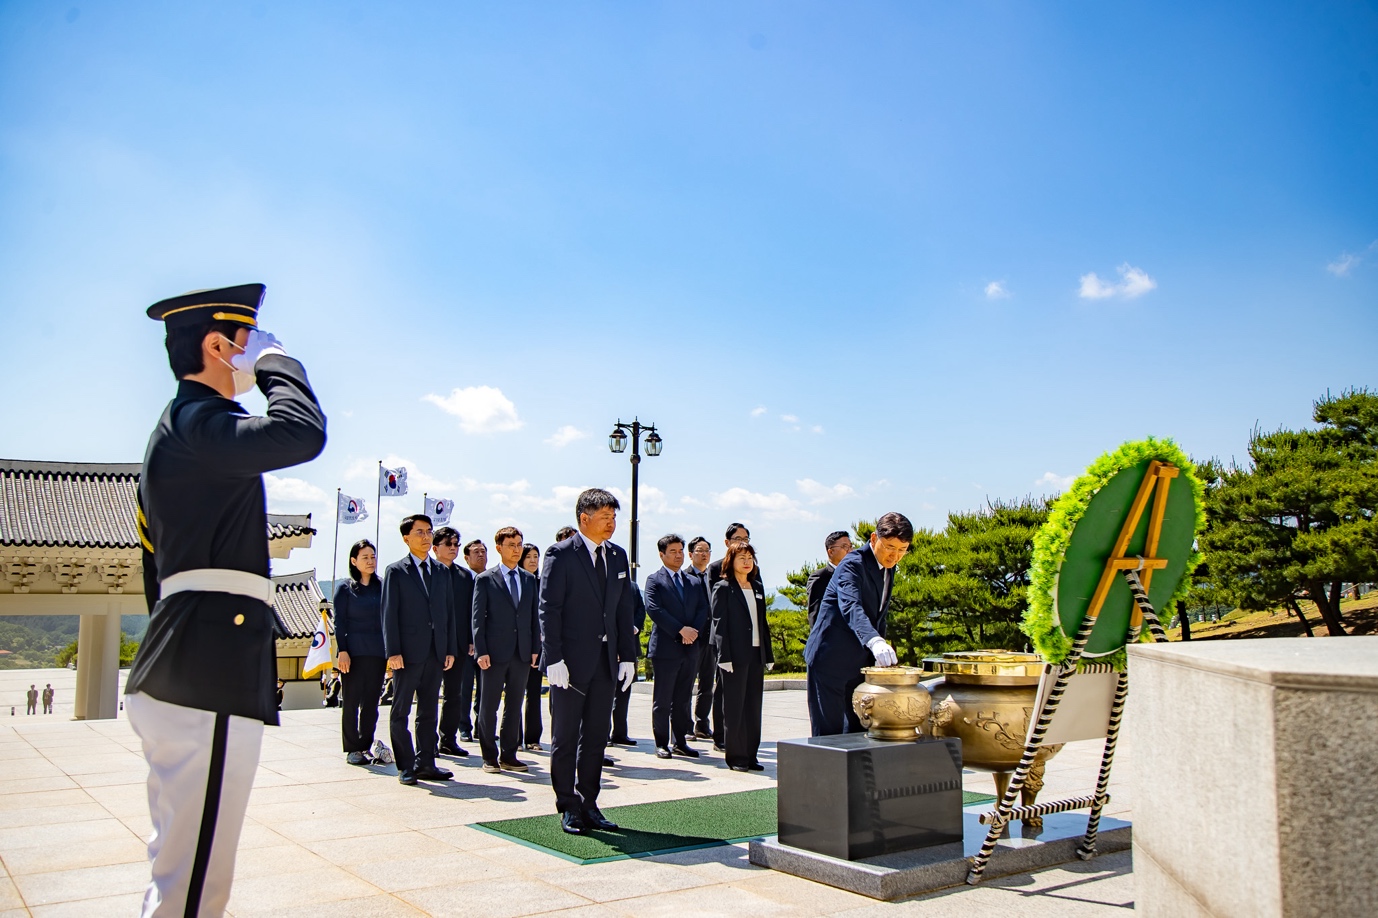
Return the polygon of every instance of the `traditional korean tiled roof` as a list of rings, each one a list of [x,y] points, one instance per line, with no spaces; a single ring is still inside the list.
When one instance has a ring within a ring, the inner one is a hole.
[[[0,545],[18,545],[136,549],[140,546],[136,525],[136,492],[142,466],[137,463],[71,463],[0,459]],[[309,514],[294,515],[268,514],[268,540],[299,539],[315,534]]]
[[[291,574],[274,576],[275,596],[274,612],[275,618],[275,636],[279,638],[305,638],[314,634],[320,618],[320,602],[323,596],[315,575],[315,570]]]

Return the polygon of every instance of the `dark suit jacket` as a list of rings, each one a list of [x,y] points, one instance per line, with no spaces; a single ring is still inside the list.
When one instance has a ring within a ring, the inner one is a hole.
[[[405,665],[412,665],[430,655],[443,664],[445,655],[457,656],[457,643],[453,611],[451,581],[439,563],[430,558],[431,571],[429,595],[423,586],[421,577],[410,554],[401,560],[387,566],[383,580],[382,612],[385,652],[386,656],[401,655]]]
[[[663,567],[649,576],[645,590],[646,610],[653,623],[647,654],[652,658],[682,658],[706,641],[705,631],[708,618],[708,606],[701,581],[696,577],[685,576],[681,568],[685,597],[682,601],[674,585],[671,572]],[[691,627],[700,632],[700,638],[692,645],[683,644],[679,631],[685,627]]]
[[[807,596],[807,617],[810,630],[814,627],[823,598],[835,570],[831,565],[826,564],[821,568],[817,569],[809,575],[806,586]]]
[[[889,599],[885,594],[885,577],[869,544],[849,553],[838,565],[824,596],[816,622],[805,645],[804,657],[809,669],[822,675],[849,678],[861,668],[873,664],[874,656],[865,644],[875,636],[885,636]]]
[[[757,651],[763,664],[774,662],[768,619],[764,609],[765,601],[764,590],[757,587],[754,591],[758,600],[754,607],[758,614],[759,648],[752,648],[751,610],[740,586],[734,578],[729,581],[720,581],[713,587],[712,612],[714,624],[714,637],[718,652],[718,663],[744,664],[753,650]]]
[[[468,652],[468,647],[472,640],[472,608],[476,574],[457,560],[449,569],[453,594],[458,652],[457,656],[464,657]]]
[[[532,655],[539,653],[540,632],[537,612],[538,582],[532,574],[518,568],[521,595],[519,603],[514,604],[507,583],[507,569],[500,564],[475,577],[472,610],[472,638],[476,657],[488,655],[495,666],[517,659],[529,666]]]
[[[542,569],[539,610],[540,632],[545,666],[564,661],[575,684],[587,682],[600,662],[604,660],[615,678],[618,662],[636,662],[640,647],[634,629],[635,600],[625,550],[606,541],[607,580],[599,589],[591,557],[582,536],[578,533],[548,549]]]

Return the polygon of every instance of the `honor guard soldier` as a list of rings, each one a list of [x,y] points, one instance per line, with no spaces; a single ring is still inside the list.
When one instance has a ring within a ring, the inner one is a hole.
[[[250,284],[185,294],[153,305],[147,315],[165,323],[167,353],[179,386],[149,439],[138,490],[138,515],[150,623],[128,679],[126,709],[150,767],[148,790],[153,831],[148,847],[153,874],[143,904],[142,916],[221,916],[229,899],[237,846],[259,756],[264,724],[278,724],[273,613],[263,473],[315,459],[324,448],[326,421],[301,364],[288,356],[276,338],[256,328],[265,286]],[[252,416],[233,399],[256,385],[267,397],[266,417]]]

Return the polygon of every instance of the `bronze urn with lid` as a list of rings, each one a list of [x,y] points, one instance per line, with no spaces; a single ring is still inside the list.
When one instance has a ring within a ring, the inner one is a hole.
[[[921,683],[924,673],[923,668],[908,666],[866,667],[860,670],[864,680],[853,692],[852,705],[868,735],[874,739],[898,741],[913,741],[921,734],[927,734],[930,714],[931,698]]]
[[[998,796],[1002,797],[1021,758],[1036,703],[1037,690],[1044,663],[1040,655],[999,650],[980,650],[948,653],[922,660],[925,677],[941,677],[924,683],[931,696],[931,734],[936,737],[960,737],[964,766],[993,772]],[[1056,745],[1041,748],[1021,791],[1023,805],[1032,805],[1043,785],[1046,762],[1063,747]],[[1033,829],[1043,822],[1038,817],[1024,821]]]

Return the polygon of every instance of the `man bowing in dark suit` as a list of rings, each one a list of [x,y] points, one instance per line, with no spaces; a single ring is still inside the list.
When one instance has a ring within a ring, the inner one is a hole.
[[[481,679],[479,733],[484,772],[495,773],[501,771],[527,772],[528,767],[517,759],[516,752],[520,739],[524,697],[528,676],[539,657],[539,627],[537,615],[537,579],[519,566],[523,548],[523,534],[514,527],[506,527],[496,532],[495,541],[500,563],[476,577],[472,610],[472,637]],[[497,726],[497,710],[500,698],[503,704],[500,744]]]
[[[812,572],[808,577],[806,586],[807,600],[807,617],[809,629],[813,628],[825,593],[838,564],[852,549],[852,544],[849,534],[845,531],[835,531],[827,536],[825,540],[826,564]]]
[[[634,678],[639,647],[633,624],[633,601],[626,552],[608,541],[615,531],[618,502],[612,494],[599,488],[582,491],[575,506],[579,532],[547,550],[541,581],[539,615],[541,639],[551,691],[552,737],[551,776],[564,831],[578,835],[593,829],[617,829],[597,808],[605,748],[608,740],[616,684],[630,685]]]
[[[382,611],[385,650],[396,688],[390,715],[390,732],[401,784],[414,785],[420,780],[449,780],[454,773],[436,766],[439,691],[443,672],[454,664],[457,650],[450,575],[429,557],[433,534],[431,518],[418,514],[404,518],[399,529],[410,552],[407,557],[388,566],[383,580]],[[414,695],[416,700],[415,747],[408,726]]]
[[[688,746],[688,740],[693,734],[693,720],[690,708],[691,693],[698,666],[708,614],[704,591],[697,578],[689,578],[681,573],[685,557],[683,538],[671,534],[662,537],[657,544],[663,566],[648,578],[645,593],[647,613],[653,622],[647,651],[654,664],[652,725],[657,758],[670,758],[673,752],[689,757],[698,757],[699,753]]]
[[[890,512],[880,518],[868,544],[847,554],[838,565],[827,589],[803,653],[807,666],[807,698],[813,737],[861,731],[863,727],[850,705],[853,691],[863,680],[860,670],[874,661],[877,666],[894,666],[898,656],[885,639],[894,568],[909,549],[913,538],[913,525],[902,514]]]

